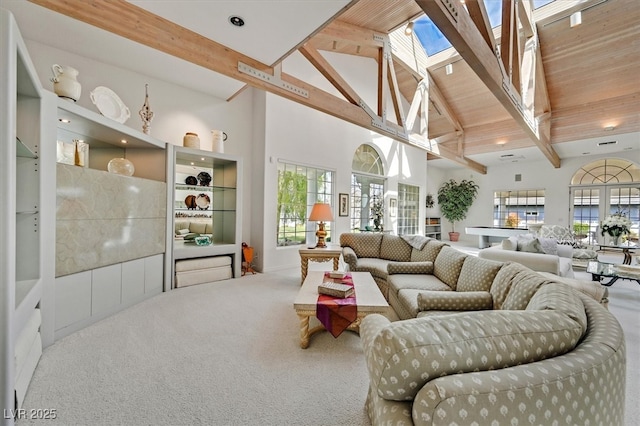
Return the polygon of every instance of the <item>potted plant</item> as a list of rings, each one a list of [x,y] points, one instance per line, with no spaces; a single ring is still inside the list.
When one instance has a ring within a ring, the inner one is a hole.
[[[452,229],[449,235],[451,241],[458,241],[459,237],[459,233],[455,231],[455,222],[465,219],[469,209],[477,194],[479,187],[473,181],[463,180],[459,183],[452,178],[441,186],[438,190],[438,201],[442,215],[452,224]]]

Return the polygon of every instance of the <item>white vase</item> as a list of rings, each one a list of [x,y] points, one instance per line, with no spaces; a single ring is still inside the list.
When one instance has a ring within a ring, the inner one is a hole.
[[[118,174],[126,176],[133,176],[135,169],[134,165],[130,160],[123,158],[114,158],[109,161],[107,168],[110,173]]]

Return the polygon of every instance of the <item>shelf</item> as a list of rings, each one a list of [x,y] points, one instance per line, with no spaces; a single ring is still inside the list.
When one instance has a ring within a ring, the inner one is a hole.
[[[37,159],[38,155],[35,153],[20,140],[21,139],[16,138],[17,148],[16,155],[18,156],[16,157]]]
[[[125,147],[120,140],[127,139],[126,149],[136,148],[147,149],[165,149],[165,142],[161,141],[139,131],[87,109],[69,101],[59,98],[58,103],[58,120],[70,120],[68,123],[58,121],[58,131],[67,132],[78,137],[69,136],[73,138],[82,139],[93,148],[117,147],[121,149]]]
[[[175,189],[185,191],[205,191],[209,192],[231,190],[236,190],[236,187],[213,186],[197,186],[182,184],[175,184]]]

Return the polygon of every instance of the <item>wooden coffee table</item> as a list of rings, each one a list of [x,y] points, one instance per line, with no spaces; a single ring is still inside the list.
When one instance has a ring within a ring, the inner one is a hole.
[[[310,318],[316,316],[316,306],[318,297],[317,286],[323,281],[324,271],[309,271],[294,302],[294,308],[300,320],[300,344],[301,348],[306,349],[309,345],[310,337],[317,332],[325,330],[324,326],[320,324],[312,329],[309,328]],[[348,328],[348,330],[359,332],[359,327],[362,319],[366,316],[373,313],[378,313],[384,315],[388,314],[389,306],[370,273],[366,272],[351,272],[356,294],[357,308],[357,318]]]

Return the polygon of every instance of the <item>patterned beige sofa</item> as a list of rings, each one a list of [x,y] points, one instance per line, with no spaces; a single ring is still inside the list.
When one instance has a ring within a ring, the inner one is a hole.
[[[348,264],[348,270],[362,272],[370,272],[381,291],[387,300],[389,299],[388,270],[388,265],[397,262],[434,262],[440,250],[446,244],[436,239],[412,235],[414,242],[411,238],[379,233],[344,233],[339,236],[344,261]],[[406,241],[412,241],[413,245]],[[421,265],[416,264],[417,268]]]
[[[622,425],[624,416],[626,358],[622,329],[613,315],[590,297],[564,284],[551,281],[521,265],[510,263],[502,266],[496,275],[488,292],[426,291],[417,294],[420,317],[393,322],[381,315],[369,315],[362,321],[360,331],[370,382],[366,408],[373,425],[404,425],[567,424]]]

